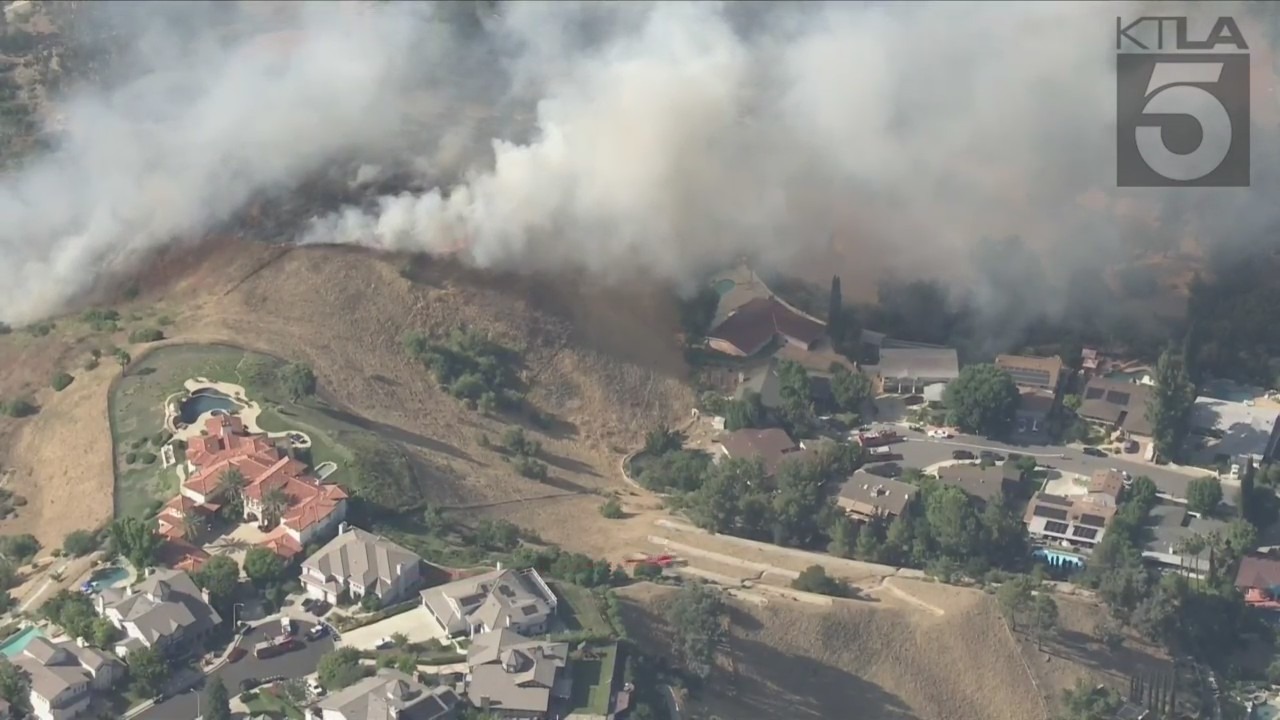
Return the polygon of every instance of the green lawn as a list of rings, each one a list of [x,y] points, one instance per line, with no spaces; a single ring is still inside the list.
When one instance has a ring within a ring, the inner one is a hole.
[[[568,583],[556,581],[551,584],[559,599],[558,615],[569,632],[586,632],[593,635],[608,636],[613,635],[613,629],[601,612],[595,597],[589,589]]]
[[[601,657],[592,660],[582,659],[573,661],[572,672],[573,681],[570,713],[580,712],[585,714],[606,715],[609,710],[617,651],[616,644],[605,647],[592,649]]]
[[[285,697],[274,695],[265,691],[259,693],[257,698],[251,702],[245,703],[251,714],[268,714],[274,717],[284,717],[293,720],[305,720],[305,712]]]
[[[159,349],[133,365],[117,384],[111,396],[109,406],[116,467],[115,510],[117,516],[142,515],[153,502],[169,500],[178,490],[179,478],[175,468],[161,470],[159,460],[149,465],[125,464],[126,454],[131,451],[160,453],[150,439],[163,429],[165,399],[182,390],[186,380],[197,377],[234,383],[245,387],[248,398],[264,407],[258,423],[268,432],[297,430],[307,433],[313,440],[312,459],[315,464],[332,460],[341,468],[348,456],[339,439],[342,433],[360,431],[329,418],[318,410],[286,402],[274,386],[271,373],[283,363],[274,358],[225,346],[209,345],[181,345]],[[341,469],[328,479],[341,481]]]

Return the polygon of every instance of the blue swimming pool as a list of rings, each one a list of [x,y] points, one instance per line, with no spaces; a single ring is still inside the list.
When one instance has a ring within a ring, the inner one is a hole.
[[[91,582],[95,583],[100,589],[114,586],[123,582],[128,579],[129,575],[128,569],[118,566],[113,566],[96,571],[91,578]]]
[[[1034,557],[1047,563],[1052,567],[1056,567],[1066,569],[1079,569],[1084,567],[1084,559],[1080,556],[1051,549],[1045,548],[1037,548],[1033,553]]]
[[[2,645],[0,645],[0,655],[11,658],[21,654],[32,640],[39,637],[45,637],[44,633],[37,627],[31,626],[14,636]]]
[[[213,411],[233,412],[238,410],[242,407],[238,402],[223,393],[208,388],[204,388],[195,391],[185,400],[180,403],[179,414],[181,422],[190,425],[195,423],[201,415]]]

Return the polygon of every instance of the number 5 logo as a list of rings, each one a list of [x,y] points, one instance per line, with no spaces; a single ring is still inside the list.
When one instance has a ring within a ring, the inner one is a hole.
[[[1218,84],[1223,68],[1222,62],[1159,62],[1154,65],[1145,94],[1147,101],[1142,111],[1143,116],[1158,115],[1189,117],[1199,125],[1201,132],[1200,142],[1193,151],[1178,154],[1167,147],[1162,125],[1140,124],[1134,129],[1137,150],[1149,168],[1169,180],[1187,182],[1204,177],[1219,167],[1226,158],[1231,148],[1233,138],[1231,116],[1219,97],[1201,86]]]

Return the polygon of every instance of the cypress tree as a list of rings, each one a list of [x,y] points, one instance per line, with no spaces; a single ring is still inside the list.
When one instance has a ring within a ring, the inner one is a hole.
[[[843,338],[842,325],[843,302],[842,297],[841,282],[838,275],[833,275],[830,288],[828,315],[827,317],[828,331],[834,345],[838,346]]]

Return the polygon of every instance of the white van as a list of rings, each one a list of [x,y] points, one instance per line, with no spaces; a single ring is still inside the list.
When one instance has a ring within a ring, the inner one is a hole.
[[[294,631],[293,623],[290,618],[286,616],[281,618],[281,629],[283,634],[288,635],[292,635]]]

